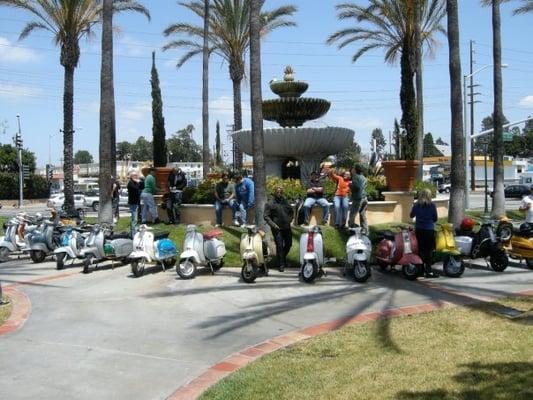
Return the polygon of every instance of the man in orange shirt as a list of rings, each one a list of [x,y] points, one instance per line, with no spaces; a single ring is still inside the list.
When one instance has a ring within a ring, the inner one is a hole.
[[[338,229],[344,227],[346,223],[346,219],[348,211],[349,205],[349,186],[351,182],[351,175],[349,171],[339,171],[339,175],[336,174],[334,170],[329,170],[329,176],[337,185],[334,198],[335,220],[335,227]]]

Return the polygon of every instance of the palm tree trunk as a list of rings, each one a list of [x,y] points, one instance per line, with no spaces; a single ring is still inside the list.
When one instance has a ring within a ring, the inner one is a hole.
[[[233,85],[233,95],[234,117],[234,131],[242,130],[242,111],[241,90],[241,86],[242,78],[236,78],[232,79]],[[235,143],[234,152],[234,170],[241,170],[243,165],[243,153]]]
[[[410,38],[406,37],[402,46],[401,63],[401,76],[400,99],[402,114],[402,124],[406,132],[406,142],[404,158],[408,160],[412,160],[416,159],[416,148],[418,132],[418,120],[416,102],[416,96],[414,84],[414,75],[415,73],[412,58],[414,51]]]
[[[250,7],[250,75],[251,97],[252,116],[251,120],[254,174],[255,188],[255,200],[256,224],[264,227],[264,208],[266,201],[266,175],[264,161],[264,145],[263,126],[262,103],[261,76],[261,64],[260,31],[261,28],[260,15],[263,0],[251,0]]]
[[[494,82],[494,133],[493,137],[494,159],[494,168],[493,172],[494,180],[494,194],[492,206],[492,217],[498,217],[505,215],[504,178],[504,174],[503,157],[504,153],[503,132],[502,78],[501,67],[501,29],[500,0],[493,0],[492,5],[493,48]]]
[[[63,123],[63,135],[64,149],[63,162],[64,184],[64,196],[65,194],[64,206],[65,210],[70,213],[74,212],[74,191],[73,168],[73,112],[74,90],[74,75],[75,67],[66,65],[64,68],[64,84],[63,107],[64,120]]]
[[[113,0],[104,0],[103,5],[102,55],[101,66],[101,94],[100,117],[100,138],[99,161],[100,166],[99,173],[99,184],[100,188],[99,195],[100,199],[99,210],[99,223],[113,223],[112,206],[112,186],[111,178],[116,172],[112,170],[112,142],[115,135],[115,110],[113,80],[113,41],[112,32]]]
[[[459,226],[464,216],[465,198],[465,187],[466,183],[464,149],[463,114],[462,103],[460,46],[458,9],[457,0],[447,0],[447,13],[449,56],[449,66],[451,93],[451,144],[452,148],[451,169],[451,189],[449,207],[448,221],[456,227]]]
[[[417,172],[417,179],[422,180],[423,178],[423,165],[424,143],[423,103],[423,84],[422,71],[423,67],[422,52],[422,43],[420,35],[421,23],[420,0],[415,0],[415,43],[416,83],[416,96],[417,102],[418,124],[417,147],[417,152],[416,159],[420,161],[420,162]]]
[[[203,177],[206,178],[210,168],[209,129],[209,111],[208,107],[209,97],[209,39],[208,37],[209,33],[209,8],[210,10],[209,0],[204,0],[204,20],[203,43],[203,60],[202,83],[202,115],[203,137]]]

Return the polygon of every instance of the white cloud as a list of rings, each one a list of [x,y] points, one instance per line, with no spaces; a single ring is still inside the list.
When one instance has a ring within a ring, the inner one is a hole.
[[[151,53],[151,51],[156,49],[155,45],[152,50],[148,43],[137,40],[129,36],[125,35],[119,39],[119,44],[121,48],[121,53],[124,53],[129,56],[146,56],[147,53]]]
[[[39,96],[43,92],[41,88],[31,86],[18,84],[14,83],[0,83],[0,97],[4,98],[13,99],[31,97]]]
[[[519,105],[526,108],[533,108],[533,95],[529,95],[527,96],[526,96],[520,100]]]
[[[211,114],[230,118],[233,120],[233,98],[229,96],[221,96],[209,102],[209,109]],[[243,126],[248,126],[251,117],[250,108],[250,104],[244,101],[240,104],[242,104],[242,116]]]
[[[129,121],[141,121],[147,119],[147,114],[151,112],[151,104],[148,102],[141,102],[125,109],[121,109],[119,112],[119,118]]]
[[[0,61],[7,62],[12,62],[19,63],[30,62],[35,61],[39,59],[39,54],[30,49],[23,47],[18,46],[11,43],[8,39],[4,37],[0,37]]]
[[[334,117],[329,118],[328,125],[335,126],[343,127],[355,130],[356,134],[368,131],[370,132],[376,128],[383,128],[384,123],[381,119],[374,117],[359,117],[341,116],[336,118]]]

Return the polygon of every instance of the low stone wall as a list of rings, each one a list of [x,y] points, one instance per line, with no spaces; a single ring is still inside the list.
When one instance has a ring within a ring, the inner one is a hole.
[[[386,195],[386,201],[369,202],[367,213],[368,223],[371,225],[375,224],[399,222],[411,222],[409,215],[414,199],[414,193],[405,193],[393,192],[392,197],[397,200],[391,200]],[[195,204],[183,204],[181,207],[181,222],[185,224],[193,223],[215,225],[215,212],[214,205],[206,204],[197,205]],[[437,207],[439,218],[448,215],[448,199],[433,200]],[[322,210],[318,205],[312,208],[310,224],[322,223],[321,218]],[[226,207],[223,211],[223,223],[229,225],[233,222],[230,208]],[[332,203],[330,206],[330,217],[326,225],[333,225],[334,221],[334,211]],[[166,211],[159,207],[159,218],[165,221],[167,220],[167,215]],[[249,215],[249,221],[253,221],[255,215],[254,210],[250,210]]]

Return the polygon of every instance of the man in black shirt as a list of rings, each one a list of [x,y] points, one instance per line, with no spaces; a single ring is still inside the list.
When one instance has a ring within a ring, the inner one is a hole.
[[[311,173],[309,187],[307,191],[307,197],[303,204],[304,214],[304,221],[305,225],[309,225],[311,210],[315,203],[319,205],[322,209],[322,222],[323,224],[327,222],[329,214],[329,209],[330,205],[328,201],[324,197],[324,188],[323,184],[320,180],[320,174],[315,171]]]
[[[169,223],[172,224],[179,223],[180,216],[179,207],[181,203],[182,196],[182,192],[187,185],[187,180],[184,172],[179,168],[174,168],[168,178],[168,183],[170,192],[168,198],[166,206],[167,206],[167,211]]]
[[[142,190],[144,186],[143,182],[139,179],[139,173],[136,171],[132,171],[130,174],[130,178],[127,185],[128,197],[128,204],[130,209],[131,217],[131,231],[133,236],[136,227],[138,223],[140,206],[140,198]]]
[[[286,261],[286,257],[290,250],[292,243],[291,223],[293,216],[293,210],[291,206],[283,196],[283,187],[277,187],[274,192],[274,197],[265,205],[264,216],[265,220],[271,228],[274,239],[275,240],[279,271],[282,272],[287,265]]]

